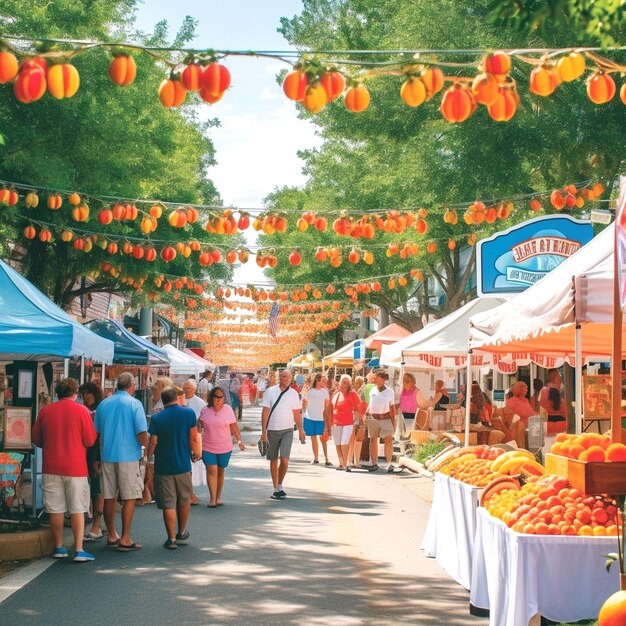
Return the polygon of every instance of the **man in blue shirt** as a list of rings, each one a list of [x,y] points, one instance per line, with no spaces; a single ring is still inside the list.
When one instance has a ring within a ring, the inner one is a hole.
[[[155,496],[158,508],[162,510],[167,536],[164,548],[175,550],[179,544],[186,544],[190,534],[186,527],[190,509],[190,500],[192,492],[191,459],[201,456],[201,450],[197,449],[198,433],[196,423],[196,415],[193,409],[180,406],[178,402],[177,390],[173,387],[166,387],[160,394],[165,409],[152,416],[149,431],[150,436],[148,456],[155,454],[155,474],[154,478]]]
[[[108,534],[107,546],[126,552],[142,549],[140,545],[131,540],[130,532],[136,499],[142,498],[143,482],[140,471],[140,461],[142,457],[142,448],[148,445],[146,416],[141,402],[133,397],[135,389],[135,381],[132,374],[125,372],[118,376],[115,393],[101,402],[96,411],[94,426],[100,435],[101,455],[102,487],[104,499],[104,518]],[[122,534],[118,536],[115,526],[115,504],[119,493],[122,502]]]

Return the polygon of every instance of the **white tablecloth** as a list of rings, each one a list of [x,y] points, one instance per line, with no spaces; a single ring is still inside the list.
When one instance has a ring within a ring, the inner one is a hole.
[[[427,556],[436,557],[437,561],[454,580],[467,589],[470,589],[472,560],[479,489],[440,473],[436,473],[432,506],[426,531],[421,546]]]
[[[553,621],[575,622],[584,619],[596,618],[605,599],[619,589],[619,568],[615,563],[608,574],[605,569],[605,555],[618,550],[617,537],[535,536],[513,532],[500,520],[492,516],[484,508],[479,508],[476,517],[476,537],[472,569],[470,603],[476,607],[490,610],[490,626],[526,626],[536,612]]]

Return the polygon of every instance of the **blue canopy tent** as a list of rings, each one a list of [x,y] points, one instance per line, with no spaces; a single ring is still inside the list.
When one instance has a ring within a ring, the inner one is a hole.
[[[72,318],[16,271],[4,262],[0,260],[0,360],[7,361],[14,360],[51,361],[80,356],[102,363],[112,363],[114,354],[112,342],[95,334]]]
[[[119,322],[108,319],[100,319],[88,322],[84,325],[96,334],[113,342],[115,347],[112,361],[116,364],[144,366],[168,366],[170,363],[166,353],[155,345],[129,331]]]

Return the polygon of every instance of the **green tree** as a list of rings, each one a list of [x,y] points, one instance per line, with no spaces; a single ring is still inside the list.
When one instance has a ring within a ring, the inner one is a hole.
[[[437,241],[437,252],[408,258],[377,258],[375,269],[359,265],[344,269],[351,281],[364,280],[373,275],[422,269],[428,280],[418,285],[408,284],[420,299],[421,313],[447,314],[468,297],[468,277],[458,252],[471,233],[479,239],[534,216],[522,194],[561,188],[564,184],[591,179],[602,181],[610,194],[624,163],[623,136],[626,126],[622,105],[617,98],[603,106],[593,105],[587,98],[582,80],[562,85],[553,96],[543,99],[528,92],[530,65],[515,58],[511,73],[522,99],[516,115],[509,123],[494,123],[482,106],[463,124],[448,124],[437,111],[441,95],[412,110],[402,103],[398,92],[404,77],[391,75],[373,76],[371,67],[355,70],[353,64],[341,67],[350,75],[362,75],[371,94],[371,106],[362,114],[349,113],[340,101],[328,105],[312,118],[325,141],[322,148],[304,153],[308,177],[305,208],[322,212],[338,208],[353,212],[386,209],[428,209],[428,232],[422,237],[407,233],[396,235],[394,240]],[[578,47],[595,43],[592,37],[573,24],[549,24],[529,40],[525,33],[506,31],[492,23],[493,12],[488,1],[448,0],[415,3],[404,0],[384,0],[373,5],[365,0],[304,0],[304,12],[290,20],[282,19],[281,33],[298,48],[316,50],[482,50],[526,48]],[[476,199],[487,202],[515,197],[513,214],[504,222],[466,226],[461,219],[453,228],[441,220],[446,207],[459,206],[459,218],[467,204]],[[449,75],[474,76],[480,61],[480,54],[424,55],[419,58],[390,54],[374,60],[400,64],[435,62]],[[438,282],[446,297],[443,307],[430,306],[427,287]],[[286,269],[284,256],[270,275],[291,283],[298,273]],[[308,273],[309,282],[327,278],[315,264],[299,270]],[[386,307],[383,293],[367,295],[369,301]],[[445,244],[448,238],[456,239],[457,248],[450,252]],[[393,293],[393,299],[412,295],[411,291]],[[372,57],[355,55],[360,63],[372,62]],[[387,243],[394,236],[388,235],[373,241]],[[319,55],[321,60],[345,55]],[[397,319],[413,327],[416,321]],[[298,245],[297,233],[289,242]],[[584,215],[588,205],[574,214]],[[470,271],[473,264],[473,254],[469,254]],[[340,268],[332,276],[341,279]]]
[[[153,289],[152,276],[162,273],[177,275],[199,275],[196,261],[179,256],[169,265],[159,259],[152,264],[108,255],[97,244],[88,255],[59,240],[59,232],[65,228],[95,232],[100,238],[123,242],[124,238],[144,238],[137,223],[117,222],[101,227],[96,218],[99,210],[119,197],[214,205],[222,201],[206,170],[215,163],[215,151],[207,133],[217,120],[200,121],[194,100],[179,110],[164,109],[157,96],[157,86],[169,71],[164,64],[145,54],[135,54],[138,70],[135,83],[121,89],[107,77],[110,52],[97,48],[77,55],[71,60],[81,75],[81,86],[74,98],[57,101],[47,94],[39,101],[26,105],[16,102],[11,85],[0,86],[0,132],[6,141],[0,147],[0,179],[54,190],[79,191],[90,196],[91,216],[86,224],[73,223],[67,201],[58,212],[46,209],[44,191],[38,208],[27,210],[22,201],[17,207],[3,210],[3,241],[20,244],[28,250],[20,259],[25,275],[61,305],[67,307],[76,295],[93,291],[134,291],[125,283],[99,271],[101,261],[124,266],[124,276],[146,279]],[[152,34],[135,33],[132,26],[136,0],[78,2],[66,0],[43,4],[29,0],[3,3],[3,37],[55,38],[108,41],[136,41],[152,46],[183,47],[194,35],[195,21],[187,17],[172,42],[168,41],[168,23],[159,21]],[[219,240],[196,225],[186,227],[182,233],[169,227],[165,213],[158,230],[149,237],[160,244],[193,238],[211,246]],[[53,243],[27,242],[21,233],[25,225],[31,223],[51,225],[54,236]],[[207,278],[226,278],[232,273],[221,264],[204,271]],[[43,49],[69,50],[69,44],[44,42]],[[27,44],[6,40],[21,53],[33,52]],[[77,283],[79,277],[89,275],[92,279],[85,285]],[[145,211],[151,205],[137,203]],[[5,243],[2,256],[9,254]]]

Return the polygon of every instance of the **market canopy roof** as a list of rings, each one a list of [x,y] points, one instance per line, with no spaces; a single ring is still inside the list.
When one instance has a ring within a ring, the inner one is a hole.
[[[115,347],[113,362],[117,364],[132,365],[159,365],[166,366],[170,364],[166,353],[150,342],[129,331],[119,322],[108,319],[100,319],[87,322],[85,326],[101,337],[108,339],[114,343]]]
[[[79,356],[89,358],[98,362],[112,363],[114,354],[113,343],[96,335],[72,318],[27,280],[7,264],[0,260],[0,360],[30,360],[47,361]]]
[[[521,352],[565,356],[572,364],[575,354],[576,323],[581,325],[581,352],[583,357],[600,356],[610,356],[612,351],[613,269],[613,249],[614,225],[611,225],[573,255],[564,261],[533,286],[504,304],[490,311],[471,317],[470,342],[471,347],[499,354]],[[626,342],[626,334],[622,324],[623,342]]]
[[[323,358],[323,363],[325,367],[338,367],[349,368],[353,366],[354,360],[353,356],[355,340],[327,356]]]
[[[365,348],[378,351],[385,345],[394,343],[412,334],[410,333],[412,332],[396,323],[393,323],[381,329],[380,329],[365,339]]]
[[[203,371],[211,370],[215,368],[215,364],[208,360],[202,357],[198,354],[192,350],[184,347],[183,352],[187,355],[198,360],[203,367]]]
[[[170,344],[164,344],[161,349],[165,352],[170,363],[170,375],[194,375],[197,379],[201,373],[205,371],[205,367],[200,360],[189,355],[179,350]]]
[[[478,298],[471,301],[447,316],[429,324],[422,329],[393,344],[383,346],[380,361],[383,366],[398,367],[403,364],[406,368],[423,369],[460,368],[465,366],[467,357],[469,340],[469,320],[472,315],[494,308],[503,303],[505,299],[497,298]],[[478,358],[474,357],[473,364],[480,365],[479,360],[483,359],[486,365],[489,361],[488,355]]]

